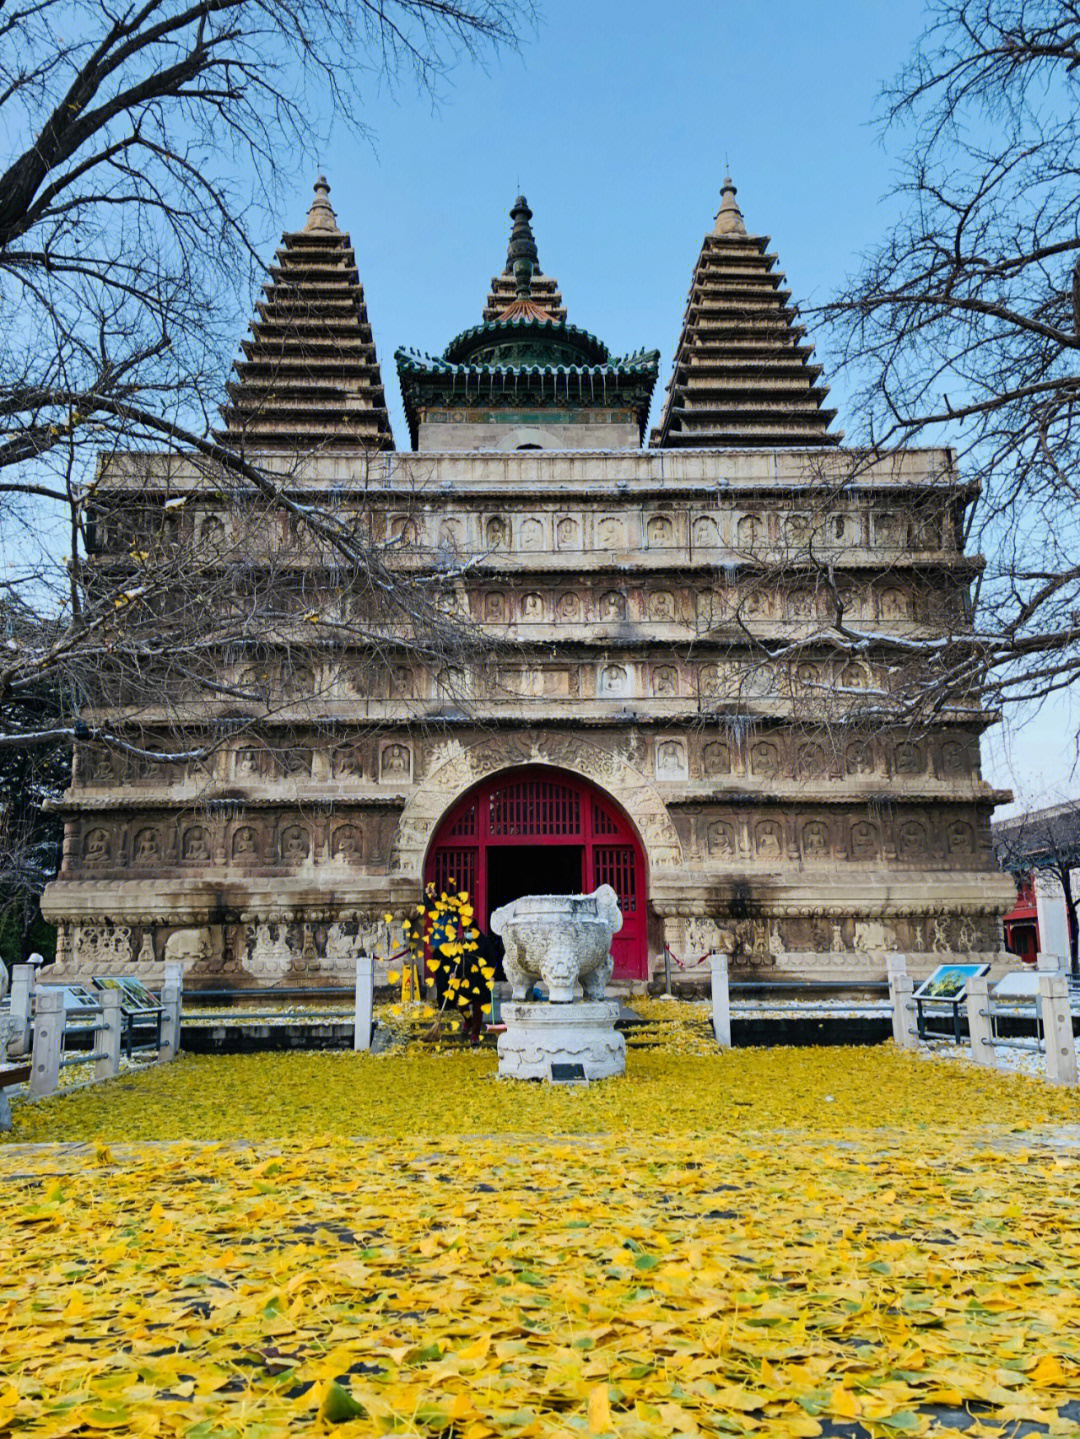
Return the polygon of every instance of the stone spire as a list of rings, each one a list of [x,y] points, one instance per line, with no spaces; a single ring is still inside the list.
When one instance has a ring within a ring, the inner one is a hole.
[[[513,274],[518,299],[529,298],[533,273],[539,274],[538,252],[530,223],[533,214],[523,194],[517,198],[510,214],[514,222],[508,248],[506,272]]]
[[[663,415],[650,443],[663,448],[786,447],[828,446],[838,444],[842,435],[827,433],[836,411],[823,407],[829,388],[819,383],[821,367],[810,362],[814,347],[806,342],[782,272],[775,269],[776,256],[768,252],[768,237],[748,235],[732,181],[726,177],[713,231],[705,237],[695,270]]]
[[[513,224],[508,248],[506,265],[502,274],[494,277],[482,317],[485,323],[500,318],[512,318],[517,315],[533,318],[547,318],[557,323],[566,321],[566,312],[556,280],[544,276],[539,266],[536,242],[530,223],[533,214],[524,196],[519,194],[510,213]]]
[[[721,192],[722,202],[716,217],[713,231],[713,235],[736,235],[743,236],[747,234],[743,216],[735,198],[737,191],[729,175],[724,180]]]
[[[251,327],[251,337],[242,343],[243,358],[235,364],[236,379],[227,386],[229,401],[222,410],[226,428],[218,433],[227,443],[255,451],[287,451],[293,454],[326,449],[392,449],[393,443],[380,370],[350,238],[339,230],[325,177],[320,176],[303,230],[284,234]]]
[[[324,176],[320,175],[314,185],[315,197],[310,208],[304,228],[305,233],[321,232],[332,234],[340,234],[335,213],[329,201],[330,187]]]

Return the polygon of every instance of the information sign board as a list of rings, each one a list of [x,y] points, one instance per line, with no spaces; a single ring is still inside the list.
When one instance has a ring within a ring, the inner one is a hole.
[[[971,978],[988,974],[990,967],[989,963],[948,963],[939,965],[915,992],[914,999],[942,1001],[952,1003],[964,1002],[967,984]]]

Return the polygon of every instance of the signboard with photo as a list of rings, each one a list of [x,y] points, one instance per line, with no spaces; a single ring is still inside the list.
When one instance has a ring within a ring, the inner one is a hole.
[[[935,1000],[952,1003],[964,1002],[967,984],[971,978],[988,974],[990,967],[989,963],[948,963],[939,965],[915,992],[914,999]]]
[[[160,1002],[145,986],[139,978],[126,976],[94,976],[93,983],[99,990],[110,989],[120,990],[121,998],[121,1008],[125,1015],[159,1011],[161,1007]]]
[[[64,1011],[77,1013],[88,1008],[95,1009],[99,1003],[98,997],[85,987],[80,985],[66,985],[61,987],[64,999]],[[52,988],[52,986],[41,986],[41,988]]]

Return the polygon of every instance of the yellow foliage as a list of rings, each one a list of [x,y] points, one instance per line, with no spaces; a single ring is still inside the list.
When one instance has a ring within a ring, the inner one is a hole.
[[[308,1054],[181,1062],[34,1106],[15,1105],[17,1138],[109,1138],[108,1148],[1,1145],[0,1427],[18,1437],[98,1432],[200,1439],[310,1435],[340,1423],[356,1434],[526,1439],[588,1434],[653,1439],[674,1434],[800,1439],[842,1430],[876,1439],[957,1431],[932,1424],[929,1404],[980,1405],[980,1433],[1012,1433],[1026,1420],[1071,1433],[1057,1413],[1076,1393],[1080,1364],[1080,1164],[1032,1130],[1020,1159],[1012,1082],[991,1075],[984,1091],[960,1068],[883,1051],[740,1051],[666,1068],[654,1052],[632,1053],[629,1079],[572,1090],[495,1083],[490,1055],[372,1057]],[[826,1081],[842,1108],[840,1128],[783,1123],[784,1064],[792,1109],[804,1084],[819,1102]],[[237,1142],[141,1144],[124,1138],[137,1130],[198,1130],[214,1118]],[[1076,1097],[1029,1084],[1022,1089],[1038,1119],[1076,1112]],[[984,1126],[968,1134],[946,1118],[960,1112]],[[606,1135],[568,1134],[576,1114]],[[699,1127],[677,1130],[688,1104]],[[414,1135],[386,1143],[402,1122]],[[998,1104],[1006,1125],[986,1126]]]

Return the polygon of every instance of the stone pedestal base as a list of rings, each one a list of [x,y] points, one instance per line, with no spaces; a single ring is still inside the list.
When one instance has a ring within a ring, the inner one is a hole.
[[[502,1004],[502,1018],[507,1031],[498,1038],[499,1076],[522,1079],[551,1079],[551,1064],[581,1064],[589,1080],[619,1075],[625,1073],[625,1041],[614,1027],[620,1006],[615,1000],[566,1003],[533,1003],[510,1001]]]

